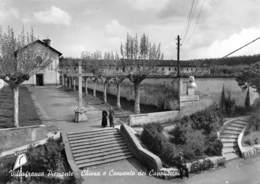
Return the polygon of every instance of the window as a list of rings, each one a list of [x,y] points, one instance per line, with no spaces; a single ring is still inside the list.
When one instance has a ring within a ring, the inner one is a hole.
[[[36,59],[36,63],[38,64],[42,64],[43,61],[41,56],[37,56]]]

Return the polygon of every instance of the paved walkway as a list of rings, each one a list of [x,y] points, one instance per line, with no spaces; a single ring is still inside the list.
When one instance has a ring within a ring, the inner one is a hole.
[[[63,88],[55,86],[46,86],[42,87],[29,87],[30,91],[32,92],[33,98],[41,114],[42,114],[42,118],[45,124],[51,125],[55,126],[62,131],[69,132],[82,131],[85,129],[91,129],[100,128],[101,126],[102,110],[108,110],[109,106],[102,103],[102,101],[97,98],[95,98],[91,95],[84,95],[83,101],[83,105],[86,107],[88,120],[85,122],[78,123],[74,123],[74,111],[77,107],[77,92],[68,91]],[[131,112],[125,111],[119,111],[117,110],[115,114],[118,116],[126,116]],[[118,123],[118,121],[115,122]]]

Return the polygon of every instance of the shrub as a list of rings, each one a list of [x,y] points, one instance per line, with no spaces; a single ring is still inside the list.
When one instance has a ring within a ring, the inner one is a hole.
[[[214,167],[214,163],[210,160],[208,159],[204,159],[206,160],[201,160],[193,162],[191,165],[190,172],[193,173],[198,173],[202,171],[207,170]]]
[[[30,163],[25,169],[30,172],[46,172],[50,169],[54,171],[63,171],[65,170],[64,165],[64,161],[62,155],[63,145],[58,142],[54,140],[49,140],[47,144],[40,146],[36,148],[30,148],[28,151],[28,159]]]
[[[215,104],[207,109],[193,114],[189,117],[192,121],[192,128],[199,130],[202,130],[204,134],[210,134],[211,132],[215,132],[219,130],[223,123],[223,118],[222,114],[219,109]]]
[[[220,156],[222,155],[222,151],[223,145],[222,143],[218,138],[216,134],[217,133],[211,133],[210,135],[206,137],[205,143],[206,147],[205,150],[205,154],[207,154],[209,156]]]
[[[11,169],[12,171],[15,161],[16,158],[14,157],[10,157],[12,158],[1,158],[0,163],[0,184],[1,182],[6,183],[10,180],[11,180],[11,174],[9,172]]]
[[[176,127],[168,133],[173,137],[170,140],[173,144],[178,145],[183,149],[185,157],[192,160],[196,158],[200,157],[206,154],[210,156],[221,155],[222,149],[222,145],[221,141],[219,141],[217,136],[217,132],[220,128],[223,122],[223,117],[219,109],[214,105],[207,109],[194,114],[189,117],[187,116],[176,122]]]
[[[180,149],[176,146],[168,141],[164,134],[162,133],[162,129],[161,125],[157,124],[149,124],[144,126],[144,129],[141,135],[141,139],[143,144],[151,151],[159,156],[163,161],[169,165],[174,165],[175,163],[175,157],[179,155]]]
[[[28,164],[23,167],[23,172],[45,172],[46,175],[50,169],[53,172],[64,172],[71,171],[67,164],[65,155],[64,154],[63,144],[61,142],[53,140],[49,140],[47,144],[43,145],[33,148],[29,148],[28,152],[26,153],[28,157]],[[2,182],[10,184],[16,184],[19,179],[15,177],[11,177],[10,170],[12,170],[16,157],[12,157],[11,159],[6,159],[1,161],[0,168],[0,183]],[[24,178],[24,183],[31,184],[48,184],[46,183],[68,184],[75,183],[75,177],[66,177],[63,179],[53,178],[46,176],[43,177],[28,177]]]
[[[162,149],[162,145],[164,141],[165,143],[167,140],[166,138],[161,132],[163,128],[158,124],[147,124],[149,125],[145,125],[143,131],[141,135],[141,139],[142,141],[147,147],[150,150],[154,153],[156,154],[160,154]]]
[[[182,145],[183,151],[186,159],[192,160],[192,159],[200,157],[203,155],[204,155],[205,143],[205,136],[200,132],[202,131],[194,130],[196,131],[189,130],[185,135],[186,141],[184,145]]]

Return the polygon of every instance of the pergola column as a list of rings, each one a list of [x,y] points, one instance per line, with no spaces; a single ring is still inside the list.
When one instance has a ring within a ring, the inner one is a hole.
[[[72,81],[73,79],[73,91],[76,91],[76,80],[73,76]]]
[[[60,83],[61,81],[61,86],[64,87],[65,85],[65,78],[63,73],[61,73],[60,77],[61,75],[61,80]]]
[[[72,87],[72,81],[71,77],[68,77],[68,88],[71,89]]]
[[[85,94],[88,95],[88,84],[87,77],[85,77]]]
[[[120,97],[120,83],[115,84],[117,85],[117,107],[120,108],[121,108]]]
[[[96,92],[97,84],[98,80],[96,78],[94,81],[93,94],[93,96],[96,97]]]
[[[104,103],[107,103],[107,80],[105,79],[104,83],[104,87],[103,96]]]
[[[121,106],[120,97],[121,96],[120,93],[120,86],[123,81],[124,81],[125,77],[120,77],[118,76],[114,79],[116,84],[117,90],[117,106],[120,110]]]
[[[82,106],[82,67],[80,63],[79,67],[78,82],[78,92],[79,104],[78,105],[80,109]],[[75,86],[74,88],[76,88]]]

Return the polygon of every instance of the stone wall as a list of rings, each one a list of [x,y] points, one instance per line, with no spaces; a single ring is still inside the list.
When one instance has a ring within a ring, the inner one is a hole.
[[[32,142],[40,140],[44,138],[47,138],[48,131],[46,126],[42,125],[38,126],[33,126],[17,128],[10,128],[0,129],[0,143],[1,147],[0,148],[0,152],[4,151],[28,144],[32,143]]]
[[[236,104],[242,106],[245,104],[245,100],[247,91],[245,90],[243,91],[238,85],[235,78],[196,78],[197,87],[195,94],[199,96],[199,101],[196,101],[196,106],[203,106],[207,107],[211,103],[219,103],[223,84],[226,92],[230,90],[231,98],[235,99]],[[176,99],[169,99],[167,95],[172,95],[178,91],[178,80],[166,78],[158,79],[149,78],[143,81],[141,87],[141,95],[140,102],[141,104],[154,105],[158,107],[171,107],[173,110],[177,108]],[[134,100],[134,88],[132,83],[127,79],[121,84],[121,96],[129,100]],[[107,91],[109,94],[116,95],[117,91],[116,85],[112,83],[113,84],[109,84]],[[255,89],[250,88],[250,100],[252,104],[259,95],[257,93]],[[181,80],[181,94],[182,96],[186,95],[186,86],[187,78]],[[97,90],[103,92],[103,84],[100,80],[97,85]],[[94,89],[94,84],[90,79],[87,86],[91,89]],[[167,94],[162,88],[164,85],[167,89],[171,89]]]

